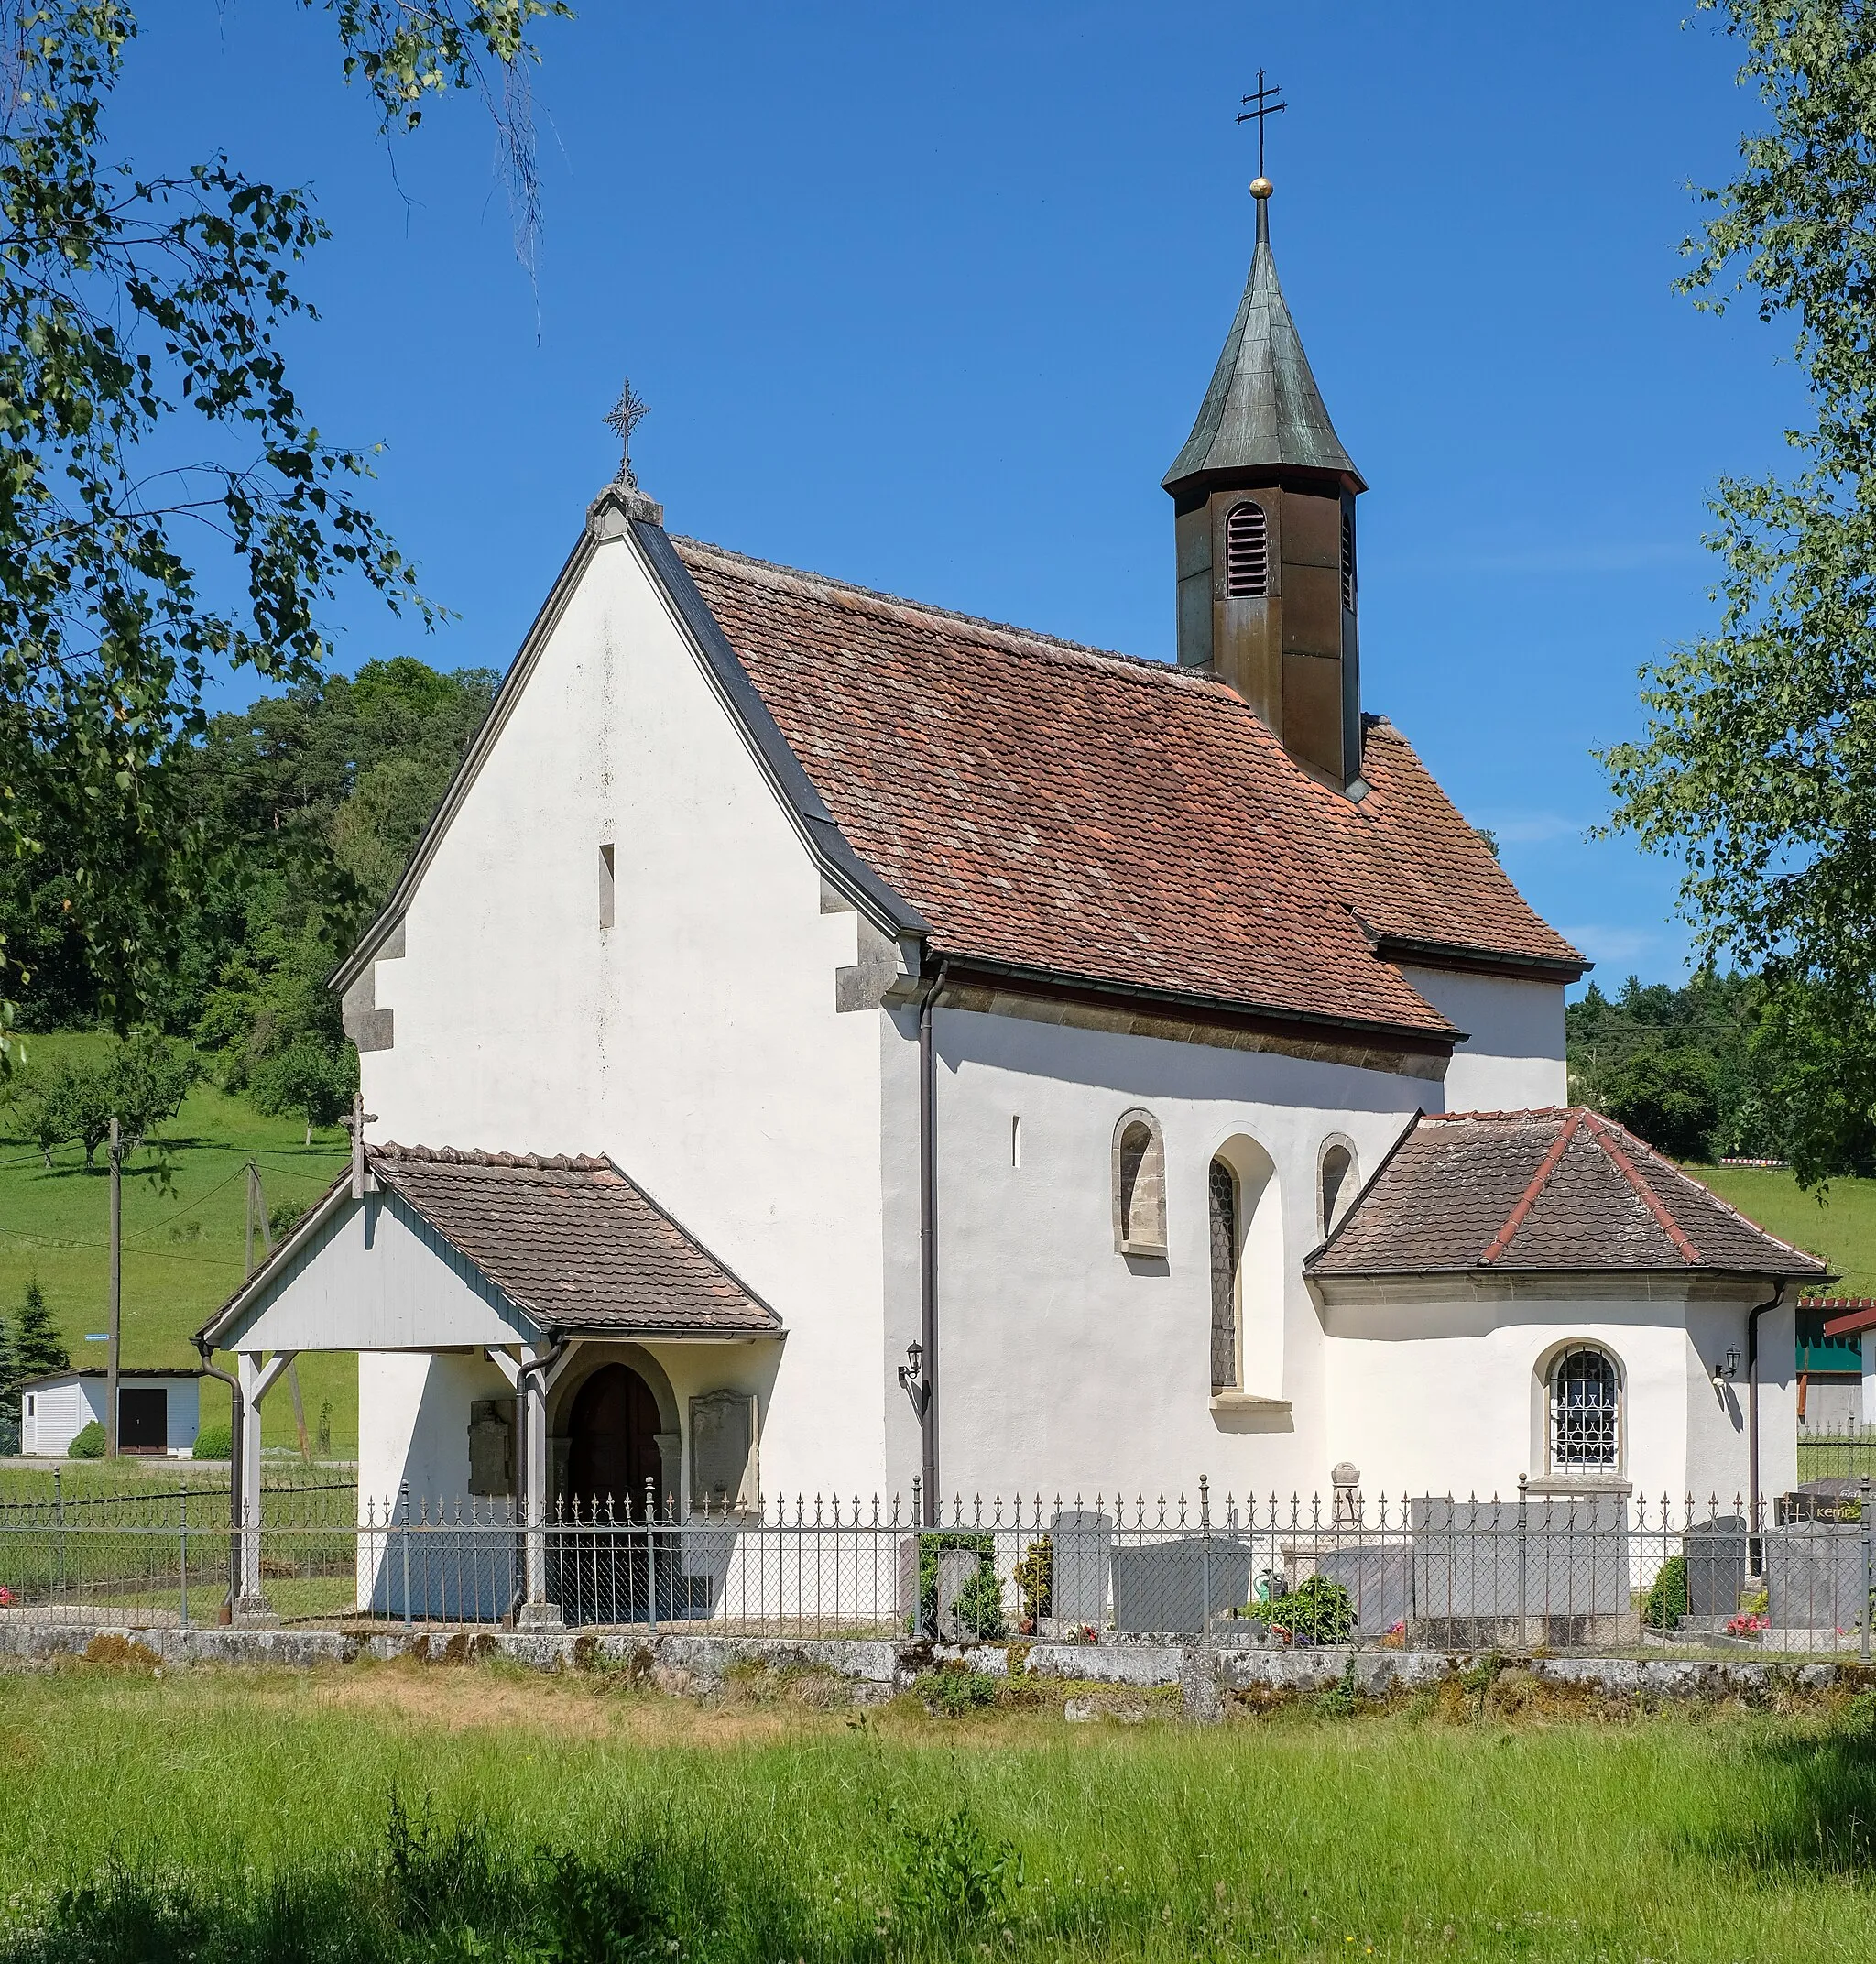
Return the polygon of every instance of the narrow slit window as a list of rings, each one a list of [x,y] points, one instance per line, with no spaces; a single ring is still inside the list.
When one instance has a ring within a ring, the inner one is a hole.
[[[1341,515],[1341,562],[1342,605],[1345,610],[1352,612],[1356,607],[1356,569],[1352,509],[1345,503]]]
[[[603,843],[599,848],[600,862],[598,911],[600,928],[611,928],[615,923],[616,892],[615,866],[615,848],[613,843]]]
[[[1235,506],[1227,518],[1227,593],[1228,597],[1259,597],[1267,595],[1269,562],[1268,523],[1264,508],[1253,502]]]
[[[1238,1271],[1239,1249],[1238,1180],[1231,1167],[1222,1159],[1214,1159],[1209,1169],[1209,1240],[1211,1298],[1211,1376],[1214,1393],[1238,1389]]]
[[[1021,1164],[1021,1115],[1012,1115],[1010,1124],[1010,1162],[1013,1168],[1020,1168]]]

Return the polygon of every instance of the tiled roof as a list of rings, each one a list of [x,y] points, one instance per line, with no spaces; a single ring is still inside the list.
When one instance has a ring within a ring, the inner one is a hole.
[[[1581,1107],[1419,1116],[1325,1246],[1305,1264],[1308,1274],[1324,1278],[1416,1273],[1652,1271],[1825,1277],[1825,1263],[1765,1232],[1625,1129]]]
[[[518,1304],[548,1329],[617,1331],[622,1334],[780,1335],[782,1326],[777,1315],[609,1161],[604,1158],[481,1152],[385,1144],[366,1148],[372,1173]]]
[[[1244,1009],[1447,1037],[1453,1029],[1375,949],[1378,936],[1463,948],[1488,959],[1580,966],[1582,957],[1532,912],[1394,728],[1371,721],[1362,771],[1372,791],[1358,805],[1309,779],[1238,695],[1204,674],[1087,648],[909,603],[682,540],[672,542],[757,691],[856,854],[930,922],[937,952],[1102,984],[1168,991]]]

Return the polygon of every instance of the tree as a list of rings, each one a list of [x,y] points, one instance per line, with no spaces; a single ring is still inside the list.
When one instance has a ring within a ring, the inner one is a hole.
[[[71,1367],[70,1354],[60,1339],[47,1305],[39,1282],[35,1274],[29,1281],[13,1328],[12,1344],[16,1384],[26,1380],[68,1370]]]
[[[1838,1169],[1842,1142],[1876,1107],[1876,8],[1864,0],[1706,0],[1745,49],[1740,79],[1756,86],[1771,126],[1740,143],[1741,174],[1702,196],[1716,209],[1685,249],[1695,262],[1681,289],[1715,311],[1750,290],[1761,318],[1789,322],[1810,387],[1812,425],[1787,432],[1797,464],[1790,479],[1723,479],[1712,499],[1722,611],[1718,629],[1643,671],[1644,740],[1602,753],[1615,795],[1612,824],[1685,861],[1681,903],[1708,959],[1734,959],[1761,971],[1767,1014],[1821,1064],[1783,1075],[1788,1152],[1807,1184]]]
[[[0,848],[28,863],[57,855],[62,939],[119,1029],[142,1017],[179,960],[180,933],[217,843],[187,811],[180,759],[205,727],[202,693],[212,664],[300,682],[317,675],[327,651],[319,616],[342,579],[361,578],[390,604],[432,616],[409,566],[358,498],[367,455],[324,441],[294,396],[279,335],[313,312],[293,286],[294,266],[328,235],[306,191],[254,181],[219,155],[174,176],[142,180],[107,141],[107,109],[138,24],[120,0],[0,0]],[[337,23],[346,71],[374,91],[387,127],[414,128],[431,98],[478,87],[495,107],[529,235],[534,219],[524,80],[534,19],[568,11],[555,0],[322,0]],[[18,954],[0,954],[0,1046],[22,981]],[[236,606],[210,601],[216,591],[245,595]]]
[[[1642,1051],[1613,1078],[1605,1107],[1609,1116],[1663,1152],[1681,1161],[1708,1158],[1709,1140],[1719,1114],[1711,1060],[1688,1048]]]
[[[256,1107],[268,1114],[291,1113],[303,1118],[306,1128],[305,1142],[311,1145],[313,1128],[333,1126],[346,1111],[358,1083],[355,1054],[348,1046],[334,1050],[310,1032],[302,1032],[279,1054],[262,1064],[252,1075],[252,1096]]]
[[[136,1151],[154,1126],[174,1117],[201,1072],[200,1061],[187,1046],[172,1044],[154,1031],[141,1031],[127,1041],[115,1043],[104,1055],[67,1058],[57,1064],[28,1098],[28,1128],[49,1163],[53,1148],[74,1140],[83,1147],[87,1167],[93,1165],[96,1150],[108,1137],[113,1118],[118,1121],[120,1151],[126,1156]]]

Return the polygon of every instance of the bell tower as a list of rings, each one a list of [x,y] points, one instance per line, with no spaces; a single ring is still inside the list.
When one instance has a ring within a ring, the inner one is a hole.
[[[1367,486],[1335,432],[1279,284],[1270,241],[1271,181],[1260,174],[1250,187],[1257,212],[1255,251],[1244,293],[1191,434],[1162,483],[1174,501],[1177,580],[1177,649],[1180,664],[1205,667],[1245,698],[1300,765],[1321,781],[1362,797],[1356,498]]]

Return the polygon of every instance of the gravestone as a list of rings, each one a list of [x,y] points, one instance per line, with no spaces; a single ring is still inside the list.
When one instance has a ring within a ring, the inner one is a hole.
[[[1409,1516],[1412,1550],[1412,1614],[1434,1642],[1454,1646],[1532,1640],[1573,1644],[1620,1639],[1634,1618],[1626,1500],[1618,1494],[1588,1492],[1512,1501],[1457,1501],[1437,1496],[1411,1500]]]
[[[1761,1537],[1768,1598],[1768,1620],[1775,1630],[1849,1631],[1857,1628],[1865,1609],[1865,1554],[1862,1524],[1808,1522],[1768,1528]]]
[[[755,1445],[754,1401],[749,1393],[723,1390],[694,1396],[690,1401],[693,1511],[714,1512],[752,1509],[755,1504],[754,1452]]]
[[[1110,1557],[1115,1629],[1122,1634],[1202,1634],[1212,1619],[1248,1600],[1252,1551],[1247,1544],[1217,1537],[1188,1538],[1113,1548]]]
[[[976,1642],[978,1632],[962,1627],[954,1612],[959,1595],[973,1583],[985,1565],[985,1556],[972,1549],[943,1548],[937,1553],[936,1618],[938,1638],[944,1642]]]
[[[484,1497],[512,1497],[515,1491],[513,1438],[513,1399],[472,1401],[468,1434],[470,1472],[468,1489],[470,1495]]]
[[[1325,1552],[1315,1559],[1315,1572],[1347,1589],[1356,1610],[1356,1636],[1364,1638],[1383,1635],[1412,1614],[1411,1599],[1412,1563],[1411,1549],[1398,1544],[1363,1544],[1351,1542]]]
[[[1717,1517],[1688,1528],[1683,1538],[1688,1606],[1686,1614],[1693,1619],[1724,1621],[1736,1614],[1749,1571],[1747,1522],[1742,1516]]]
[[[1113,1537],[1113,1522],[1104,1511],[1058,1511],[1051,1521],[1051,1617],[1056,1625],[1106,1627],[1109,1558]]]

